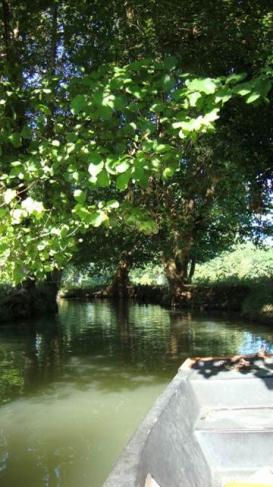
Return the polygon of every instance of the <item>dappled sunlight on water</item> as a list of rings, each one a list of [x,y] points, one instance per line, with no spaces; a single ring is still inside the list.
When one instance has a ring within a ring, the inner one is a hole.
[[[194,318],[189,314],[166,310],[157,306],[125,305],[115,306],[107,302],[85,303],[74,303],[62,302],[59,317],[0,328],[0,396],[2,403],[0,410],[0,487],[16,487],[22,485],[29,487],[101,487],[113,463],[144,415],[187,356],[221,355],[256,352],[262,346],[272,351],[272,337],[270,328],[249,325],[236,321],[203,317]]]

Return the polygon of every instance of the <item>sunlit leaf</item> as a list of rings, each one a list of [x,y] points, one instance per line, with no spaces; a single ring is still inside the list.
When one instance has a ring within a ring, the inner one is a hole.
[[[3,198],[5,203],[8,204],[15,198],[17,194],[16,190],[11,189],[7,189],[4,193],[4,194]]]

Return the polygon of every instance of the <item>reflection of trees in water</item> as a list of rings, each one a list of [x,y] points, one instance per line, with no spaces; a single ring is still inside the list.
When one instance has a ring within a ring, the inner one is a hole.
[[[197,317],[189,313],[170,313],[170,339],[168,345],[168,353],[171,358],[176,359],[180,357],[181,361],[188,357],[203,356],[209,356],[213,355],[217,356],[230,355],[238,353],[242,347],[247,334],[253,336],[254,330],[247,330],[247,325],[229,322],[218,317],[215,320],[201,316]]]
[[[40,376],[40,370],[37,349],[36,347],[37,333],[34,327],[30,329],[25,338],[25,345],[24,358],[25,356],[24,365],[24,390],[28,391],[33,385],[38,383]]]
[[[1,329],[0,363],[2,371],[0,378],[0,401],[8,400],[24,393],[32,391],[39,386],[48,383],[55,378],[61,372],[62,364],[62,341],[57,322],[53,320],[50,322],[42,321],[17,325],[19,326]]]
[[[62,359],[63,349],[62,338],[57,321],[53,320],[51,323],[45,322],[39,322],[39,326],[32,329],[32,333],[27,335],[25,343],[25,350],[24,379],[25,391],[31,391],[35,385],[51,383],[62,371]]]
[[[139,305],[120,300],[116,302],[110,301],[95,301],[91,303],[65,303],[60,318],[64,335],[64,342],[70,349],[71,355],[92,355],[93,360],[98,356],[103,356],[104,360],[119,363],[125,367],[156,370],[159,366],[159,362],[163,363],[166,356],[166,351],[169,335],[169,312],[156,305]]]
[[[37,321],[10,328],[0,328],[0,363],[2,372],[0,376],[0,398],[9,399],[25,392],[30,393],[41,387],[59,379],[76,384],[81,388],[87,387],[92,382],[107,388],[111,387],[110,382],[114,381],[117,389],[119,379],[121,388],[126,386],[126,381],[131,380],[133,385],[136,374],[158,377],[165,375],[170,378],[187,356],[231,355],[240,352],[248,353],[270,345],[272,337],[265,328],[215,319],[202,315],[198,317],[192,316],[190,312],[169,311],[157,305],[139,305],[121,301],[116,303],[107,301],[96,301],[89,303],[69,303],[64,301],[60,307],[60,316],[56,319]]]
[[[24,347],[18,337],[8,329],[1,327],[0,348],[0,368],[1,372],[0,377],[0,403],[5,402],[17,396],[23,392],[24,384],[24,380],[22,372],[24,364],[24,355],[23,357]],[[4,333],[6,329],[7,333]]]
[[[13,359],[5,360],[5,366],[1,367],[0,386],[0,404],[9,400],[15,397],[23,392],[24,383],[20,368],[17,367]],[[2,358],[2,352],[1,355]]]
[[[174,313],[170,313],[170,338],[168,342],[167,349],[167,354],[171,359],[176,360],[180,357],[182,358],[183,354],[187,355],[187,350],[190,350],[190,341],[187,332],[185,335],[185,330],[189,331],[192,318],[190,312],[186,312],[188,313],[183,313],[183,317]]]

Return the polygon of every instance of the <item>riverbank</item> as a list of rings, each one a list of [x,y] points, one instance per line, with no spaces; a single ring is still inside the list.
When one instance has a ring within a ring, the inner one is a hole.
[[[245,319],[264,323],[273,324],[273,246],[261,246],[257,247],[250,243],[246,243],[235,246],[230,251],[222,252],[211,260],[197,264],[191,285],[185,285],[183,290],[174,303],[169,291],[164,269],[161,264],[148,263],[142,267],[132,269],[129,276],[128,298],[144,303],[154,303],[162,305],[167,308],[173,306],[200,311],[234,313]],[[111,290],[111,275],[102,272],[99,276],[89,268],[79,268],[71,266],[63,276],[60,296],[69,299],[81,299],[108,298]],[[111,299],[116,299],[113,295]]]
[[[178,299],[174,303],[166,286],[144,285],[138,284],[128,286],[128,295],[126,299],[148,304],[159,304],[166,308],[174,307],[199,311],[233,312],[245,319],[273,325],[273,280],[268,278],[253,282],[249,281],[242,284],[229,282],[202,284],[185,285]],[[57,288],[54,282],[47,282],[34,285],[33,284],[15,287],[0,286],[0,323],[17,320],[27,319],[37,316],[56,313],[58,309],[57,300]],[[113,296],[109,295],[109,288],[98,287],[71,287],[61,288],[58,294],[59,298],[80,300],[109,299],[118,300]]]
[[[201,311],[215,311],[234,312],[239,314],[243,318],[273,325],[273,283],[272,279],[264,279],[259,281],[242,284],[226,283],[190,285],[185,285],[184,289],[179,298],[175,303],[175,307],[185,309],[189,309]],[[170,308],[173,304],[167,287],[160,286],[138,285],[128,287],[128,298],[145,303],[154,303],[162,305]],[[79,288],[76,287],[68,289],[62,289],[59,294],[60,297],[67,299],[75,299],[86,300],[100,298],[111,298],[108,293],[104,293],[104,290],[100,288]]]
[[[7,285],[2,285],[0,288],[0,324],[9,321],[30,319],[36,316],[42,316],[48,314],[53,314],[58,312],[57,297],[57,288],[54,282],[48,282],[36,284],[33,282],[14,287]]]

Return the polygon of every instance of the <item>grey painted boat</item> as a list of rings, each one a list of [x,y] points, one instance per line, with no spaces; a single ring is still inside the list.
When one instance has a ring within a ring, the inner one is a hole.
[[[163,394],[159,398],[144,420],[123,452],[103,487],[142,487],[147,486],[174,487],[221,487],[231,480],[244,480],[263,466],[273,466],[273,357],[261,354],[253,356],[218,359],[188,359],[182,366]]]

